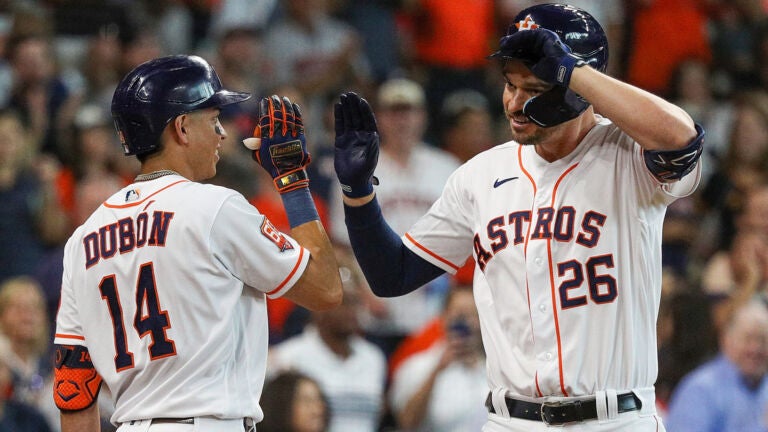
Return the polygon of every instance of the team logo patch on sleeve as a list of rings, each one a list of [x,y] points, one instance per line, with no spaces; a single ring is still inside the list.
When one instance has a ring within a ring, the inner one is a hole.
[[[294,249],[294,247],[290,241],[288,241],[284,234],[275,228],[269,220],[265,217],[263,222],[261,226],[261,230],[262,234],[276,245],[281,252],[286,251],[284,250]]]

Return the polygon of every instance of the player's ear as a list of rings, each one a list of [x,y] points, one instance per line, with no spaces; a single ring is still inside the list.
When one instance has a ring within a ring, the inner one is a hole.
[[[173,134],[178,137],[178,142],[186,144],[189,142],[186,125],[189,119],[188,114],[182,114],[176,117],[175,117],[171,124]]]

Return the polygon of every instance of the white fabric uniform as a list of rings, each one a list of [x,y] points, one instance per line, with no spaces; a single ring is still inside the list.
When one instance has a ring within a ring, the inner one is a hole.
[[[375,345],[360,337],[353,337],[350,342],[352,354],[347,358],[342,358],[332,351],[321,339],[316,327],[310,326],[301,334],[273,346],[270,351],[269,374],[274,374],[281,370],[295,369],[315,379],[329,400],[332,414],[328,432],[376,432],[382,410],[387,368],[386,358],[381,350]]]
[[[309,252],[288,236],[276,231],[265,217],[234,190],[189,181],[175,174],[133,184],[109,198],[70,238],[65,249],[61,300],[55,339],[56,344],[87,346],[95,367],[114,397],[116,405],[111,421],[116,424],[134,420],[157,418],[215,417],[225,419],[252,418],[258,422],[263,416],[258,404],[264,381],[268,343],[265,295],[278,298],[293,286],[308,265]]]
[[[456,432],[479,431],[487,417],[487,412],[483,404],[489,391],[485,377],[485,362],[479,361],[473,366],[467,366],[454,361],[439,373],[432,388],[425,417],[419,426],[411,432]],[[398,413],[403,411],[410,400],[423,385],[426,380],[436,368],[446,348],[445,343],[437,343],[427,350],[416,354],[404,361],[395,372],[390,389],[390,400],[393,410]]]
[[[487,358],[488,385],[498,393],[540,400],[544,397],[584,397],[606,390],[626,391],[635,389],[644,404],[641,414],[653,415],[653,386],[657,376],[656,323],[661,291],[661,250],[662,226],[667,205],[679,197],[693,193],[700,177],[700,164],[681,181],[671,184],[658,183],[645,166],[641,147],[606,118],[598,117],[598,123],[569,155],[550,164],[536,154],[534,147],[509,142],[484,152],[467,162],[451,177],[439,201],[402,237],[406,245],[418,255],[449,272],[455,272],[471,252],[478,262],[474,277],[474,291]]]
[[[381,184],[375,187],[377,198],[385,218],[390,226],[400,236],[419,219],[439,197],[448,178],[460,165],[458,160],[446,151],[422,143],[414,148],[407,164],[403,166],[385,153],[381,152],[375,173]],[[440,279],[420,289],[399,297],[383,299],[387,307],[388,317],[383,319],[362,316],[361,320],[367,331],[377,334],[409,334],[419,329],[442,310],[442,302],[445,286],[445,280]],[[349,239],[344,222],[344,210],[341,194],[336,194],[331,209],[331,220],[340,222],[332,225],[331,229],[335,241],[349,245]]]

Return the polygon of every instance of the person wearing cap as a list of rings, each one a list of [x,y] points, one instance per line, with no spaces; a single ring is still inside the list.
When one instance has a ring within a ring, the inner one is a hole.
[[[258,404],[264,382],[268,344],[266,298],[285,297],[310,310],[325,310],[339,305],[342,297],[340,274],[332,248],[310,196],[305,168],[309,161],[299,107],[287,98],[261,98],[256,136],[243,142],[273,178],[290,221],[290,235],[277,230],[242,194],[224,187],[200,183],[215,176],[219,149],[227,134],[219,119],[222,106],[244,102],[251,94],[225,90],[212,66],[198,56],[177,55],[158,58],[138,65],[119,82],[112,101],[112,114],[125,156],[136,156],[142,169],[133,182],[106,199],[72,235],[64,248],[60,306],[56,320],[53,398],[61,413],[61,432],[95,432],[99,430],[98,394],[104,382],[115,403],[111,421],[120,432],[191,431],[222,432],[249,432],[265,416]]]
[[[448,177],[459,165],[459,161],[451,154],[423,141],[428,119],[425,94],[421,85],[409,79],[397,78],[382,82],[377,94],[377,117],[382,143],[380,158],[376,173],[381,182],[377,192],[383,213],[395,231],[401,234],[426,211],[439,196]],[[382,347],[387,354],[391,354],[404,337],[419,329],[442,311],[442,303],[448,284],[447,278],[440,278],[423,289],[399,298],[387,299],[371,299],[371,315],[364,325],[367,334]],[[331,220],[344,221],[342,198],[337,194],[332,194]],[[334,223],[331,228],[332,238],[342,244],[350,244],[344,223]]]

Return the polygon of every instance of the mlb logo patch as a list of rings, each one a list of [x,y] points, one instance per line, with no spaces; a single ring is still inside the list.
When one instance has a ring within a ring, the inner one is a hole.
[[[139,189],[131,189],[126,192],[125,198],[125,202],[132,202],[138,200],[140,196],[140,192]]]

